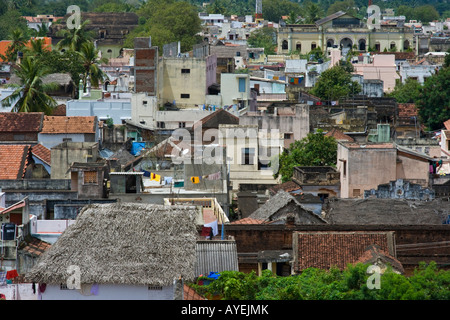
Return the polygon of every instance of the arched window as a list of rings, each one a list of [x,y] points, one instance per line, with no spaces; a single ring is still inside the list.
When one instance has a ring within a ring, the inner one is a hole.
[[[302,47],[300,42],[297,42],[296,45],[296,50],[300,52],[301,52],[301,49]]]
[[[288,41],[287,40],[283,40],[282,44],[282,48],[283,50],[287,50],[288,48]]]
[[[359,42],[359,50],[361,51],[365,51],[366,49],[366,40],[364,39],[360,39]]]
[[[403,49],[406,50],[408,50],[410,48],[410,44],[409,40],[405,40],[403,45]]]

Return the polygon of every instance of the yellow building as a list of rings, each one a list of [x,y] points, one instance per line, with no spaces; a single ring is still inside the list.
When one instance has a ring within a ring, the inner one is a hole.
[[[361,52],[367,51],[371,48],[376,51],[381,51],[395,49],[395,51],[403,51],[409,48],[414,48],[414,33],[410,28],[395,26],[390,26],[382,25],[377,29],[371,29],[360,19],[341,11],[319,20],[314,24],[292,25],[286,25],[278,29],[278,54],[287,54],[293,52],[298,52],[302,54],[307,54],[312,50],[319,47],[324,50],[328,47],[337,47],[343,49],[355,48]]]

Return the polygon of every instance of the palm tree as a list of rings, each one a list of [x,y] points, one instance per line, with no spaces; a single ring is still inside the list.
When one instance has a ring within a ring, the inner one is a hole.
[[[50,50],[48,46],[45,45],[45,40],[43,39],[36,38],[30,40],[30,47],[28,48],[27,49],[28,54],[35,56],[40,56],[49,51]]]
[[[9,107],[14,104],[14,106],[11,111],[16,112],[43,112],[48,115],[52,114],[53,109],[57,104],[55,100],[50,96],[47,93],[57,88],[57,84],[53,83],[44,83],[42,78],[49,74],[48,69],[40,64],[32,56],[26,56],[18,66],[18,68],[15,73],[19,79],[20,84],[16,90],[9,96],[2,100],[4,106]]]
[[[104,63],[108,63],[108,59],[99,57],[99,50],[96,49],[93,42],[84,42],[81,47],[79,53],[82,59],[84,71],[83,78],[83,90],[86,90],[87,81],[88,77],[93,87],[98,87],[103,80],[106,76],[103,71],[99,68],[99,64]]]
[[[19,29],[15,29],[8,37],[11,42],[11,43],[6,51],[4,57],[2,54],[1,58],[6,61],[10,62],[14,62],[16,61],[18,52],[22,50],[25,46],[27,41],[26,35]]]
[[[88,19],[81,24],[79,28],[69,29],[62,29],[57,32],[57,35],[63,37],[63,39],[59,41],[57,45],[60,50],[66,47],[73,51],[80,51],[83,44],[84,43],[88,42],[93,40],[93,32],[86,30],[86,26],[90,23]]]
[[[42,23],[42,24],[37,26],[37,29],[32,29],[32,35],[36,37],[46,37],[47,35],[50,31],[47,23]]]

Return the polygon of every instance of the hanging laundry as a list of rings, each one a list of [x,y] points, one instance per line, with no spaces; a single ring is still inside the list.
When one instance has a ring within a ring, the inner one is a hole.
[[[170,177],[164,177],[164,184],[166,185],[170,185],[172,183],[172,179],[174,178]]]
[[[142,174],[146,177],[150,177],[151,173],[145,170],[143,170],[144,174]]]
[[[7,271],[6,275],[6,279],[8,280],[12,279],[19,276],[18,275],[18,274],[16,269],[8,271]]]
[[[220,180],[221,178],[221,172],[216,172],[218,173],[209,174],[207,177],[208,180]]]
[[[90,293],[94,295],[98,295],[99,285],[97,284],[93,284],[91,288],[91,289]]]
[[[218,233],[218,224],[217,220],[216,220],[212,222],[207,224],[204,224],[205,227],[211,227],[213,232],[213,234],[215,237]]]
[[[152,181],[156,181],[160,182],[161,180],[161,176],[157,174],[153,173],[151,173],[151,179]]]
[[[201,236],[207,237],[211,237],[212,235],[212,227],[206,227],[204,226],[202,227]]]
[[[0,285],[2,285],[6,284],[6,276],[7,272],[5,270],[4,272],[0,272]]]
[[[176,188],[180,188],[184,187],[184,181],[175,181],[174,186]]]
[[[194,176],[190,178],[191,182],[195,184],[198,184],[200,181],[200,177],[196,176]]]

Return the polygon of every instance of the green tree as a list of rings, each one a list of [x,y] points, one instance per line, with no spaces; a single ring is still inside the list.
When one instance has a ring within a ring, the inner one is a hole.
[[[361,86],[356,81],[352,81],[351,77],[352,77],[351,73],[347,71],[344,67],[337,65],[322,72],[317,82],[310,92],[321,99],[334,101],[346,96],[353,94],[358,94],[361,90]]]
[[[292,12],[297,12],[297,13],[301,12],[301,8],[299,4],[292,2],[288,0],[262,0],[263,14],[263,18],[269,21],[278,23],[284,15],[288,15]]]
[[[90,23],[89,20],[85,20],[80,24],[79,28],[75,28],[71,29],[65,28],[58,31],[57,35],[63,37],[63,39],[59,41],[57,45],[58,49],[68,48],[69,50],[76,51],[80,51],[83,44],[87,42],[93,41],[94,37],[93,32],[87,30],[87,25]]]
[[[265,55],[270,55],[275,54],[275,50],[277,45],[276,42],[276,31],[274,28],[264,27],[252,32],[247,40],[248,45],[253,48],[264,48]]]
[[[83,43],[79,52],[84,71],[83,74],[83,90],[86,90],[87,83],[88,79],[89,79],[93,87],[98,87],[106,76],[103,72],[99,67],[99,64],[104,63],[108,63],[108,59],[104,58],[99,58],[99,51],[95,47],[93,42],[86,42]]]
[[[49,69],[43,65],[38,63],[34,58],[28,56],[23,59],[15,72],[20,82],[19,87],[9,96],[2,100],[3,105],[8,107],[14,105],[12,112],[43,112],[48,115],[52,114],[53,109],[56,105],[55,100],[47,93],[57,88],[57,84],[43,82],[43,77],[49,74]]]
[[[304,22],[309,24],[313,24],[316,21],[320,19],[324,16],[324,12],[322,8],[319,4],[314,3],[311,1],[306,1],[302,6],[302,10],[304,18]]]
[[[190,4],[184,1],[178,1],[170,0],[166,1],[158,0],[149,0],[137,11],[141,24],[126,36],[125,46],[131,48],[135,45],[133,43],[135,37],[151,37],[153,46],[157,46],[161,48],[163,45],[171,42],[180,41],[181,45],[181,50],[184,52],[191,50],[194,44],[200,42],[200,38],[196,34],[202,30],[201,21],[199,17],[196,8]]]
[[[23,33],[21,29],[16,29],[12,31],[8,38],[12,41],[11,42],[6,51],[4,57],[3,55],[1,56],[4,61],[13,62],[17,61],[17,56],[18,52],[23,52],[28,39],[28,37]]]
[[[321,130],[316,133],[309,133],[306,137],[291,144],[290,147],[282,152],[279,158],[279,171],[274,176],[276,177],[281,176],[282,182],[289,181],[292,177],[294,167],[299,166],[335,166],[337,159],[337,142],[333,137],[325,136]]]
[[[62,52],[56,50],[48,51],[49,50],[43,52],[35,57],[38,63],[45,66],[49,69],[49,73],[69,73],[71,77],[74,84],[78,84],[80,80],[80,76],[85,72],[83,65],[82,57],[79,52],[69,50]],[[75,90],[75,97],[79,90]]]
[[[333,14],[339,11],[343,11],[350,15],[356,16],[357,13],[355,4],[354,0],[346,0],[342,1],[337,1],[335,2],[328,8],[327,13],[329,15]]]
[[[420,89],[420,94],[418,99],[416,102],[416,106],[418,109],[418,113],[422,123],[426,125],[429,130],[438,130],[443,127],[443,123],[450,118],[450,67],[444,67],[432,76],[428,78]]]
[[[404,83],[400,82],[397,83],[394,89],[391,93],[387,94],[390,97],[395,98],[398,103],[415,103],[418,99],[420,95],[420,90],[422,86],[417,80],[411,78],[407,78]]]

